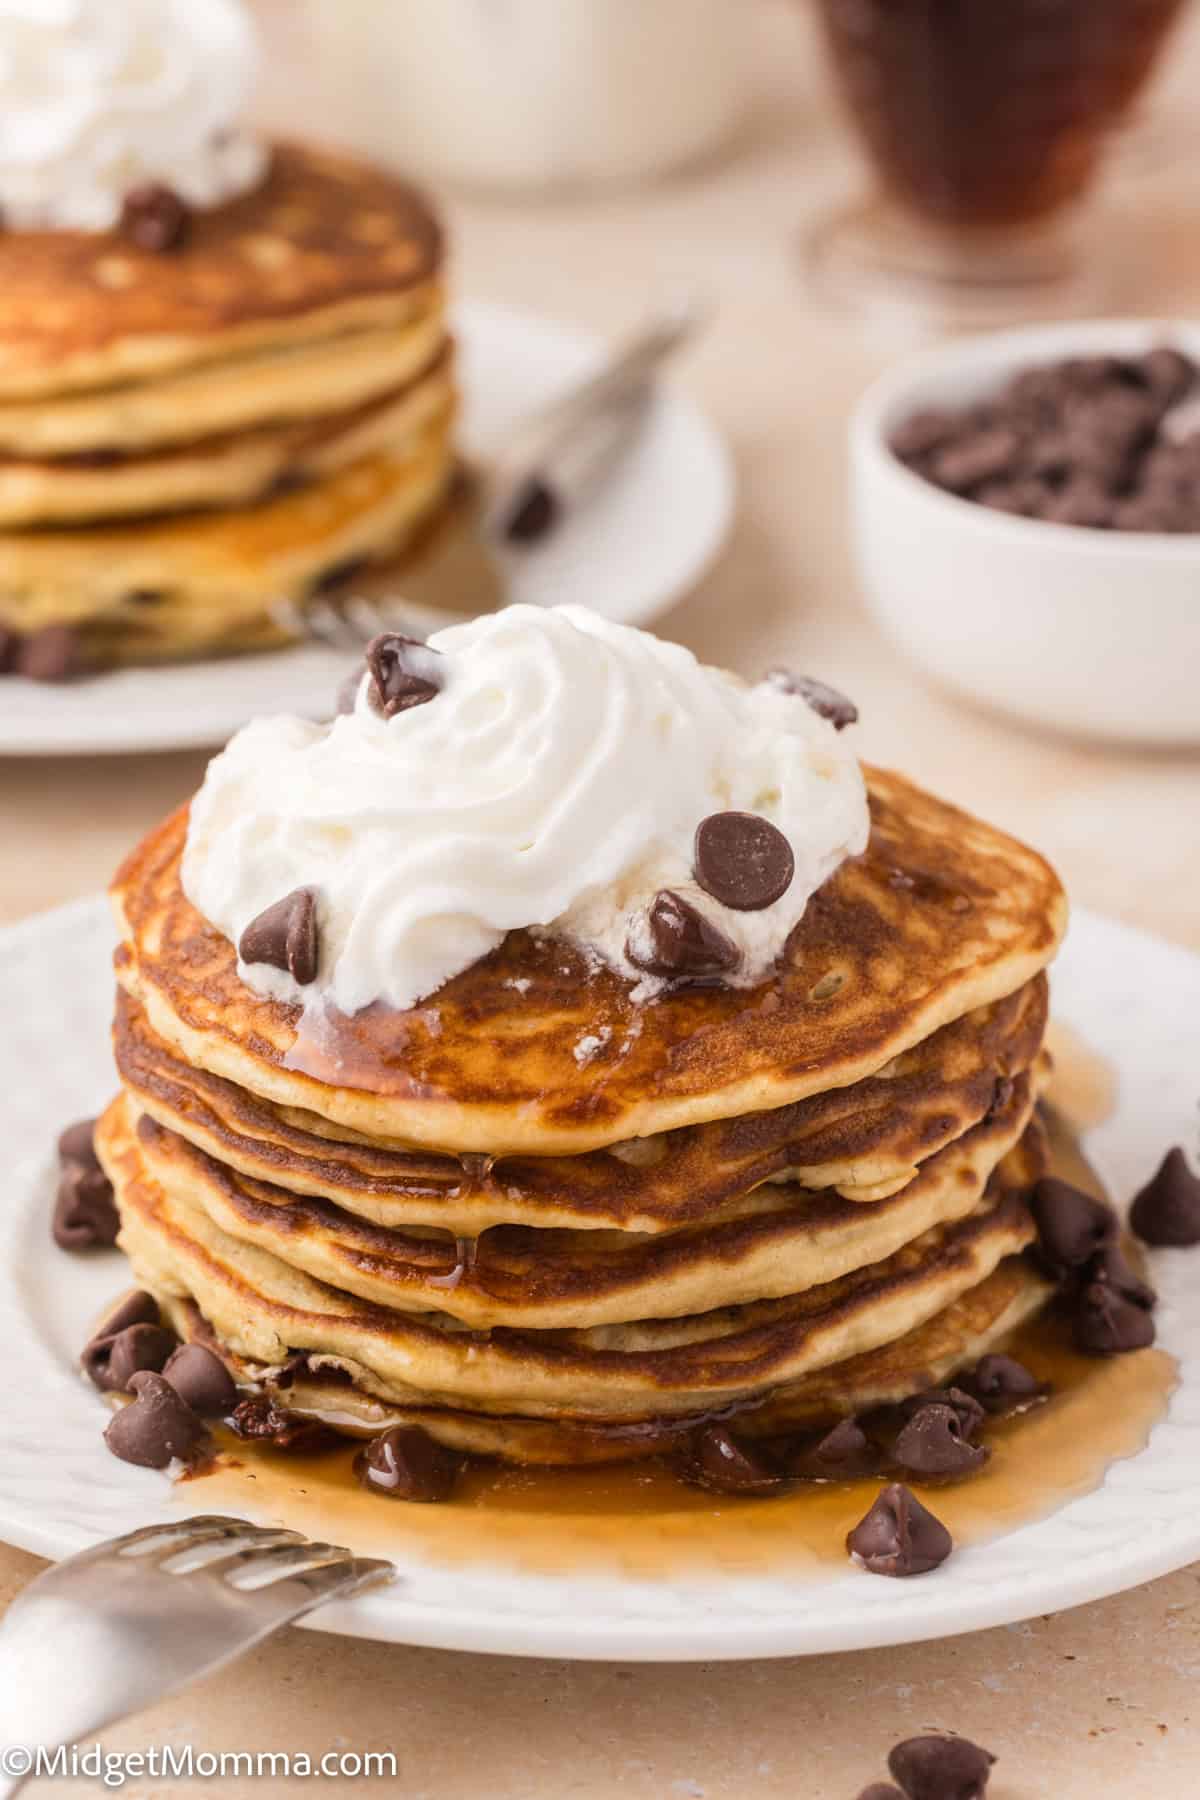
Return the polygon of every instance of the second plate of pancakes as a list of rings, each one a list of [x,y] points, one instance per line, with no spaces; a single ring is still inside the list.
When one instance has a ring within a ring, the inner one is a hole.
[[[623,623],[644,625],[665,611],[702,575],[726,536],[735,503],[732,465],[717,433],[689,399],[666,381],[643,433],[603,491],[544,545],[509,559],[504,573],[507,600],[549,605],[568,599]],[[0,714],[0,755],[87,754],[217,746],[254,715],[287,710],[322,717],[354,657],[312,645],[257,654],[120,670],[60,686],[6,677]],[[599,340],[551,321],[479,302],[458,307],[453,320],[464,405],[462,441],[468,456],[484,460],[519,417],[590,372],[604,354]],[[424,635],[477,609],[465,605],[461,614],[422,608],[411,624]]]

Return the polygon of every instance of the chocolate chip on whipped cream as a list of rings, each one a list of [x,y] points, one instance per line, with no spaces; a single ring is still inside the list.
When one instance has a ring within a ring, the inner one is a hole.
[[[846,859],[865,850],[870,825],[864,780],[850,739],[799,695],[704,666],[685,648],[578,608],[517,605],[434,633],[424,647],[392,633],[376,641],[350,710],[320,724],[287,716],[255,720],[213,761],[191,808],[181,882],[195,908],[233,943],[289,890],[320,895],[320,968],[306,987],[278,960],[242,958],[242,979],[256,993],[350,1016],[371,1005],[409,1010],[521,929],[564,942],[598,975],[609,969],[630,984],[635,1001],[652,1000],[683,978],[710,974],[743,989],[767,980],[810,899]]]
[[[191,222],[190,208],[172,188],[161,182],[149,182],[131,190],[125,195],[121,216],[121,228],[125,237],[140,249],[157,254],[166,253],[181,247],[187,237]]]
[[[419,640],[396,633],[384,633],[375,637],[367,648],[366,661],[371,680],[370,703],[387,719],[431,701],[439,692],[439,684],[433,676],[436,653]]]
[[[709,816],[697,827],[694,852],[694,875],[700,886],[724,905],[738,911],[758,911],[770,906],[785,894],[794,876],[795,860],[788,839],[768,820],[752,813],[728,811]]]
[[[319,963],[319,939],[315,896],[311,889],[297,889],[267,908],[247,925],[239,940],[239,956],[245,964],[263,964],[288,973],[300,987],[309,985],[316,979]]]
[[[736,967],[740,954],[736,945],[695,907],[672,889],[658,892],[642,919],[634,923],[626,942],[626,956],[631,964],[651,974],[673,978],[704,977],[723,974]]]
[[[803,698],[818,715],[825,718],[839,731],[857,722],[859,717],[858,708],[848,697],[833,687],[815,678],[796,674],[786,668],[776,667],[768,671],[767,680],[785,692]]]

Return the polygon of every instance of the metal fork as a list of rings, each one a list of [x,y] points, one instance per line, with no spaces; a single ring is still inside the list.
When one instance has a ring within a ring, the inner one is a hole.
[[[295,1531],[254,1526],[236,1518],[201,1516],[142,1529],[95,1546],[45,1571],[18,1596],[0,1626],[0,1748],[54,1748],[80,1740],[233,1660],[272,1633],[329,1600],[344,1599],[395,1574],[390,1562],[356,1558],[348,1549],[309,1541]],[[26,1772],[0,1781],[0,1798],[16,1793],[29,1777]]]

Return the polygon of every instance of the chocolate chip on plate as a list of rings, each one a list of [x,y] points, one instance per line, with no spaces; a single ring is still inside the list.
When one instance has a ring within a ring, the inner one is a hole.
[[[239,1390],[223,1360],[203,1344],[189,1343],[176,1347],[162,1368],[162,1374],[186,1404],[202,1417],[224,1417],[231,1414],[237,1404]]]
[[[789,889],[794,873],[794,856],[787,838],[769,821],[759,815],[735,810],[709,815],[696,829],[693,854],[694,874],[699,885],[722,904],[739,911],[761,911],[775,902]]]
[[[57,1141],[57,1148],[60,1159],[65,1163],[78,1163],[89,1168],[99,1168],[99,1164],[94,1145],[95,1118],[84,1118],[63,1129]]]
[[[1200,1243],[1200,1179],[1189,1167],[1182,1148],[1176,1146],[1169,1151],[1153,1178],[1136,1195],[1130,1210],[1130,1226],[1144,1242],[1157,1247],[1184,1247]]]
[[[281,1407],[271,1395],[264,1393],[247,1396],[237,1404],[226,1420],[235,1435],[245,1440],[264,1444],[276,1451],[297,1454],[307,1454],[328,1448],[339,1441],[338,1434],[319,1420]]]
[[[15,662],[16,672],[32,680],[50,683],[65,682],[78,673],[81,666],[81,647],[77,633],[66,626],[52,625],[32,633],[23,639],[17,648]]]
[[[439,691],[439,684],[431,675],[432,662],[439,654],[420,641],[397,633],[383,633],[374,638],[367,648],[366,659],[373,683],[373,702],[386,719],[433,700]]]
[[[870,1509],[848,1535],[846,1542],[849,1554],[871,1573],[889,1577],[903,1578],[922,1574],[937,1568],[951,1553],[954,1543],[948,1530],[903,1484],[894,1483],[884,1487]]]
[[[552,531],[561,517],[561,503],[555,491],[542,479],[535,477],[529,479],[518,489],[500,526],[500,536],[509,543],[525,545],[540,541]]]
[[[859,715],[858,709],[852,701],[838,690],[814,678],[796,674],[784,668],[776,667],[768,671],[767,681],[782,691],[803,698],[814,711],[829,721],[839,731],[857,722]]]
[[[239,941],[238,949],[241,960],[247,964],[262,963],[290,974],[299,985],[310,985],[316,978],[319,962],[319,940],[315,891],[309,888],[299,888],[267,908],[246,926]]]
[[[643,920],[629,934],[625,954],[634,966],[654,975],[679,978],[717,975],[733,969],[741,958],[737,946],[693,905],[673,890],[660,890],[648,907]]]
[[[177,1340],[172,1332],[153,1322],[140,1322],[127,1325],[116,1331],[99,1334],[86,1345],[81,1358],[82,1367],[94,1385],[104,1392],[130,1392],[132,1376],[144,1370],[159,1374],[177,1346]]]
[[[961,1435],[968,1439],[972,1437],[984,1418],[984,1408],[976,1397],[958,1386],[923,1390],[900,1403],[900,1410],[907,1421],[929,1405],[948,1406],[955,1414]]]
[[[209,1454],[212,1442],[208,1429],[161,1375],[144,1370],[130,1377],[134,1399],[115,1414],[103,1435],[108,1448],[122,1460],[144,1467],[164,1469],[174,1460],[194,1465]]]
[[[450,1497],[463,1464],[463,1458],[417,1426],[394,1426],[375,1438],[359,1452],[355,1460],[355,1469],[361,1483],[370,1491],[390,1498],[422,1503],[442,1502]]]
[[[96,1329],[92,1341],[105,1337],[112,1337],[130,1326],[142,1324],[158,1325],[161,1321],[159,1305],[154,1296],[143,1290],[134,1290],[117,1303]]]
[[[926,1404],[914,1413],[897,1436],[893,1448],[894,1460],[904,1469],[923,1475],[960,1475],[976,1471],[987,1461],[990,1453],[984,1446],[971,1443],[963,1431],[958,1412],[948,1404]]]
[[[120,1224],[111,1184],[99,1166],[91,1167],[73,1161],[65,1164],[58,1185],[52,1222],[52,1233],[55,1243],[64,1250],[73,1251],[111,1246],[116,1243]]]
[[[832,1481],[853,1479],[869,1473],[877,1467],[879,1459],[867,1435],[855,1419],[846,1417],[816,1442],[802,1448],[790,1461],[789,1473],[811,1479]]]
[[[1004,1354],[993,1353],[983,1357],[967,1379],[972,1392],[989,1413],[1003,1413],[1019,1409],[1036,1399],[1043,1391],[1035,1376],[1020,1362]]]
[[[982,1800],[996,1759],[992,1754],[967,1739],[937,1735],[927,1735],[905,1740],[894,1747],[888,1758],[889,1771],[900,1785],[907,1800]]]
[[[1133,1299],[1128,1298],[1108,1281],[1091,1281],[1074,1298],[1072,1304],[1072,1321],[1074,1341],[1081,1350],[1094,1355],[1116,1355],[1147,1347],[1155,1341],[1155,1325],[1150,1310]]]
[[[1037,1230],[1040,1251],[1047,1265],[1058,1275],[1083,1267],[1097,1250],[1116,1240],[1118,1225],[1115,1212],[1103,1202],[1057,1177],[1044,1177],[1036,1183],[1029,1200]]]
[[[125,195],[121,218],[121,229],[125,236],[140,249],[154,253],[164,253],[180,247],[188,235],[191,222],[191,212],[187,204],[172,188],[162,183],[147,183],[131,190]]]
[[[681,1478],[690,1484],[718,1493],[760,1495],[778,1491],[785,1483],[785,1476],[755,1448],[737,1439],[724,1424],[714,1423],[697,1428],[690,1436],[677,1461],[677,1469]]]
[[[1141,1277],[1128,1261],[1119,1242],[1114,1242],[1097,1251],[1086,1266],[1080,1282],[1085,1286],[1094,1282],[1105,1283],[1117,1291],[1122,1298],[1146,1310],[1152,1310],[1158,1301],[1155,1290]]]

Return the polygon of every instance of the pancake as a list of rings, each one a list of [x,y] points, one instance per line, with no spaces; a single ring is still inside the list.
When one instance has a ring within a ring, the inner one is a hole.
[[[145,1112],[235,1171],[299,1194],[322,1198],[381,1227],[436,1224],[451,1234],[473,1236],[500,1224],[623,1230],[651,1234],[729,1216],[745,1195],[765,1181],[789,1180],[807,1188],[836,1188],[847,1200],[880,1200],[912,1180],[918,1164],[980,1122],[1038,1054],[1045,1028],[1048,987],[1042,975],[1005,999],[967,1014],[858,1084],[740,1119],[715,1121],[571,1157],[452,1157],[354,1138],[312,1114],[278,1107],[180,1059],[155,1033],[128,994],[118,994],[113,1047],[121,1080]]]
[[[44,462],[0,453],[0,528],[55,524],[72,525],[102,519],[251,504],[284,485],[300,485],[380,452],[404,454],[420,431],[453,409],[454,391],[448,351],[442,350],[427,369],[383,395],[319,418],[248,428],[229,435],[208,437],[147,454],[127,454],[108,448]]]
[[[96,1148],[117,1195],[122,1242],[139,1280],[156,1293],[194,1301],[220,1338],[241,1356],[277,1367],[298,1350],[337,1358],[366,1390],[392,1402],[450,1405],[471,1412],[612,1418],[694,1414],[762,1398],[777,1387],[900,1338],[957,1300],[1035,1236],[1025,1194],[1041,1163],[1037,1133],[1031,1133],[999,1164],[979,1205],[962,1220],[930,1229],[884,1260],[799,1294],[690,1315],[557,1331],[467,1328],[444,1311],[409,1314],[371,1304],[310,1277],[267,1252],[228,1236],[203,1210],[154,1179],[127,1098],[119,1098],[96,1127]]]
[[[412,187],[384,169],[298,145],[278,145],[265,182],[223,207],[195,213],[187,242],[168,256],[141,251],[120,235],[57,231],[0,234],[0,403],[42,400],[72,392],[164,379],[179,371],[272,349],[277,351],[358,331],[392,332],[414,313],[413,299],[435,279],[443,258],[442,234],[427,204]]]
[[[777,1298],[826,1284],[889,1256],[934,1227],[961,1220],[977,1206],[994,1168],[1025,1132],[1046,1067],[1013,1083],[1005,1106],[928,1160],[908,1186],[889,1198],[863,1205],[786,1184],[766,1184],[742,1199],[735,1216],[659,1236],[617,1231],[540,1230],[508,1224],[468,1240],[434,1229],[398,1231],[371,1225],[329,1204],[236,1174],[179,1136],[144,1117],[136,1123],[141,1156],[148,1171],[166,1192],[201,1210],[230,1237],[266,1251],[318,1280],[380,1306],[414,1313],[440,1311],[471,1327],[583,1328],[637,1319],[676,1317],[756,1300]]]
[[[319,418],[360,404],[414,380],[445,348],[445,331],[440,294],[423,296],[423,310],[397,327],[343,334],[286,348],[274,347],[218,365],[202,365],[149,384],[99,390],[46,401],[0,405],[0,451],[39,459],[144,451],[265,424]]]
[[[58,531],[0,535],[0,623],[27,634],[53,623],[82,627],[84,640],[100,659],[128,660],[148,645],[180,656],[221,642],[249,626],[272,633],[272,641],[287,641],[285,632],[271,624],[271,609],[283,596],[303,596],[349,565],[391,555],[423,525],[448,489],[454,473],[449,417],[441,417],[417,435],[407,455],[374,455],[304,487],[243,510],[191,514]]]
[[[472,1413],[447,1407],[393,1404],[360,1387],[336,1360],[305,1356],[283,1371],[247,1361],[219,1339],[192,1301],[165,1296],[161,1300],[164,1314],[182,1339],[203,1343],[223,1357],[240,1385],[254,1385],[272,1394],[285,1409],[318,1420],[351,1437],[372,1436],[395,1425],[416,1425],[453,1449],[533,1466],[581,1465],[631,1460],[674,1450],[696,1426],[695,1417],[605,1421],[563,1418],[552,1420]],[[990,1352],[1000,1349],[1013,1332],[1044,1305],[1054,1290],[1025,1256],[1012,1256],[930,1320],[892,1343],[779,1388],[762,1404],[735,1412],[740,1435],[755,1436],[812,1428],[940,1386]]]
[[[1018,991],[1051,961],[1066,923],[1066,899],[1051,867],[1031,850],[892,773],[868,769],[872,835],[865,855],[846,861],[812,898],[771,979],[752,990],[714,986],[679,989],[642,1005],[615,971],[589,969],[569,944],[520,931],[408,1012],[372,1006],[350,1019],[327,1011],[307,1024],[299,1006],[259,998],[240,981],[233,945],[189,905],[178,878],[188,816],[182,809],[153,832],[119,870],[112,893],[124,942],[116,954],[118,977],[176,1056],[279,1106],[298,1108],[376,1140],[486,1155],[578,1153],[696,1124],[764,1111],[863,1081],[951,1022]]]

